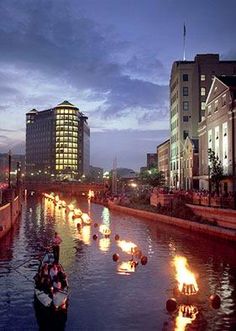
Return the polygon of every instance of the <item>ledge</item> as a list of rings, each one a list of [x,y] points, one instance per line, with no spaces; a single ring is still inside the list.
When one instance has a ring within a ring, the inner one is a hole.
[[[159,222],[177,226],[194,232],[202,233],[207,235],[216,237],[236,242],[236,231],[234,230],[226,229],[222,227],[199,223],[174,217],[146,211],[131,208],[118,205],[114,203],[109,201],[108,204],[108,208],[116,211],[130,215],[136,216],[157,222]]]

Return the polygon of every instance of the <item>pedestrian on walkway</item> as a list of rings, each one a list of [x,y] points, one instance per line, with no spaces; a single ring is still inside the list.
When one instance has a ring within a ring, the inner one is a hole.
[[[60,245],[62,241],[61,237],[59,236],[57,232],[55,232],[55,235],[53,241],[53,251],[55,263],[57,263],[58,265],[59,259],[60,249]]]

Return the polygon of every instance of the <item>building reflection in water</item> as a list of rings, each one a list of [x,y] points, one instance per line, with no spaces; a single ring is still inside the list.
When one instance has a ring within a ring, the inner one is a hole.
[[[110,212],[108,208],[104,207],[103,209],[102,216],[102,223],[108,227],[109,229],[110,225]]]

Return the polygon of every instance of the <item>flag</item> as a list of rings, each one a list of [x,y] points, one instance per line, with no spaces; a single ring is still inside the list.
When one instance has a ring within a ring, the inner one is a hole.
[[[186,27],[184,23],[184,38],[186,35]]]

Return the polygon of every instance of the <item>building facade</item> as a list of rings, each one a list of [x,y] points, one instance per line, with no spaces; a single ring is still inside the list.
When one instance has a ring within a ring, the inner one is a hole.
[[[82,114],[77,107],[67,101],[65,101],[53,108],[41,111],[34,109],[26,114],[26,171],[27,179],[36,180],[69,180],[78,179],[87,172],[89,171],[89,147],[90,131],[87,122],[87,117]]]
[[[157,154],[155,153],[147,153],[147,169],[156,168],[157,166]]]
[[[208,154],[209,149],[213,150],[223,166],[224,178],[221,184],[221,192],[232,192],[236,190],[235,184],[236,162],[236,111],[236,75],[234,76],[219,76],[214,78],[206,103],[206,113],[199,125],[199,145],[200,149],[199,158],[199,180],[201,189],[209,189],[209,180],[210,166]]]
[[[170,166],[169,168],[170,162],[170,139],[169,139],[157,146],[157,157],[158,161],[157,166],[158,170],[163,172],[165,176],[165,182],[166,186],[169,186],[170,184]]]
[[[194,139],[198,138],[198,124],[203,116],[205,115],[205,109],[206,99],[209,92],[212,81],[214,75],[219,75],[223,74],[228,75],[236,74],[236,61],[220,61],[218,54],[202,54],[195,57],[194,61],[177,61],[173,63],[170,81],[170,125],[171,129],[170,148],[170,185],[177,188],[184,188],[184,183],[181,179],[181,158],[184,146],[184,142],[187,137]]]
[[[193,189],[198,190],[199,188],[199,182],[198,178],[199,172],[199,140],[197,139],[192,139],[188,137],[187,136],[184,143],[183,150],[181,158],[180,171],[180,180],[183,184],[183,189],[187,190],[191,190]]]

